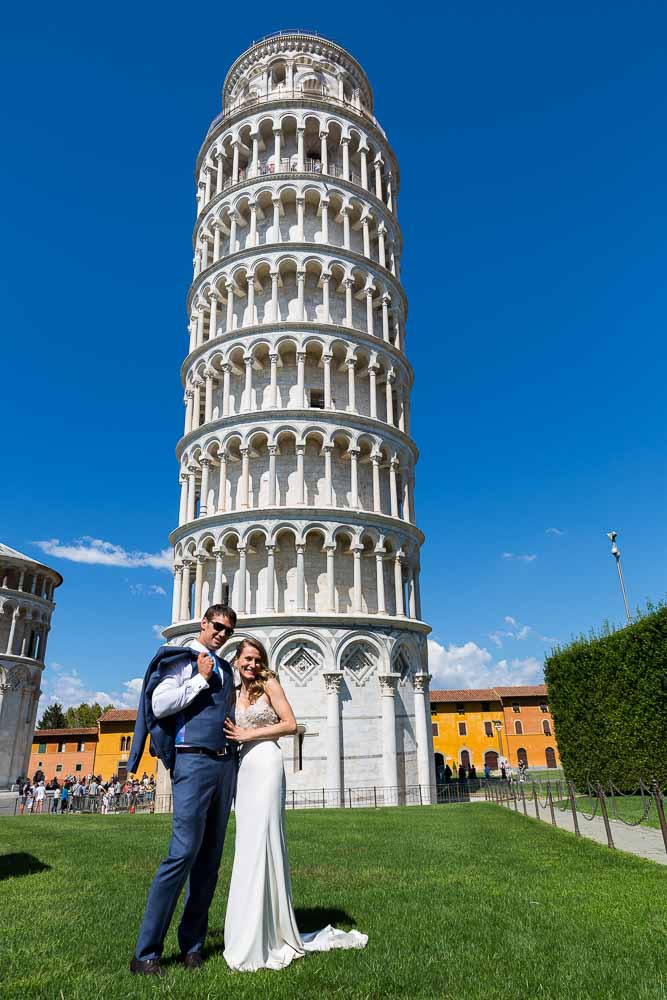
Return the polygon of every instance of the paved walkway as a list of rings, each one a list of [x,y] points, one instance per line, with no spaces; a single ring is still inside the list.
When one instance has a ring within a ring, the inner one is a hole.
[[[661,831],[647,826],[628,827],[620,821],[609,819],[615,848],[653,861],[667,866],[667,855]],[[591,820],[586,819],[579,811],[577,815],[580,834],[608,847],[608,842],[603,819],[598,814]],[[574,833],[574,825],[571,809],[561,812],[558,807],[554,807],[556,824],[560,828]],[[539,803],[540,819],[552,824],[550,808]],[[535,803],[527,801],[526,806],[529,817],[536,818]],[[519,800],[518,805],[519,812],[523,815],[523,805]],[[515,809],[511,802],[509,808]]]

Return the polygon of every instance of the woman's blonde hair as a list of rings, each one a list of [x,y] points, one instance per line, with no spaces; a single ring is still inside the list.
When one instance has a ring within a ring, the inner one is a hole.
[[[276,674],[269,669],[268,660],[268,656],[265,646],[258,640],[251,637],[247,637],[242,640],[236,650],[235,657],[236,661],[247,646],[256,650],[260,655],[261,665],[261,669],[247,689],[248,699],[250,704],[254,704],[265,691],[266,683],[270,680],[275,678]]]

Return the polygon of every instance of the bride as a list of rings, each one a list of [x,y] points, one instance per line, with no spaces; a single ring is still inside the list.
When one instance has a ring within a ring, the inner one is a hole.
[[[281,750],[277,742],[279,737],[296,734],[297,728],[294,714],[276,675],[269,670],[266,650],[258,640],[243,639],[237,650],[235,662],[241,680],[236,702],[235,723],[228,719],[225,724],[225,735],[241,744],[235,805],[236,827],[235,853],[226,913],[224,958],[232,970],[253,971],[261,968],[282,969],[308,951],[327,951],[334,948],[363,948],[367,942],[367,936],[353,930],[347,933],[330,926],[310,934],[299,934],[292,902],[290,871],[286,848],[284,819],[285,781]]]

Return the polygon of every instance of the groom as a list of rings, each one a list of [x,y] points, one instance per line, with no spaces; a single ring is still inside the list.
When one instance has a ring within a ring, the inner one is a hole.
[[[151,740],[151,749],[171,772],[173,785],[173,825],[168,857],[161,862],[152,883],[130,971],[135,974],[161,975],[160,961],[164,939],[182,889],[189,875],[185,904],[178,930],[182,964],[193,971],[202,965],[202,951],[208,923],[208,913],[216,885],[228,819],[236,784],[236,746],[227,742],[223,728],[226,717],[233,717],[235,698],[233,671],[229,663],[217,655],[218,651],[234,632],[237,615],[226,605],[212,605],[203,616],[199,636],[186,647],[161,646],[149,666],[143,682],[134,737],[127,768],[130,774],[137,770],[147,735]]]

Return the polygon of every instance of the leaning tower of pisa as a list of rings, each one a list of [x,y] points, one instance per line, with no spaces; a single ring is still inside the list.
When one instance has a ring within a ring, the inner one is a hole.
[[[417,452],[410,435],[411,368],[406,353],[406,298],[400,280],[401,234],[397,216],[398,164],[376,116],[370,84],[357,60],[339,46],[312,33],[282,32],[252,45],[232,64],[223,86],[223,112],[212,122],[196,161],[197,215],[194,230],[194,278],[188,295],[189,349],[181,370],[185,394],[185,429],[177,448],[181,488],[179,522],[171,537],[175,557],[172,625],[164,632],[171,643],[185,643],[197,632],[197,620],[209,604],[227,600],[240,614],[238,635],[252,634],[264,640],[299,721],[298,736],[282,740],[289,789],[325,791],[332,805],[343,788],[376,788],[389,802],[407,786],[419,784],[427,796],[433,781],[425,624],[420,613],[419,556],[423,536],[415,524],[414,479]]]

